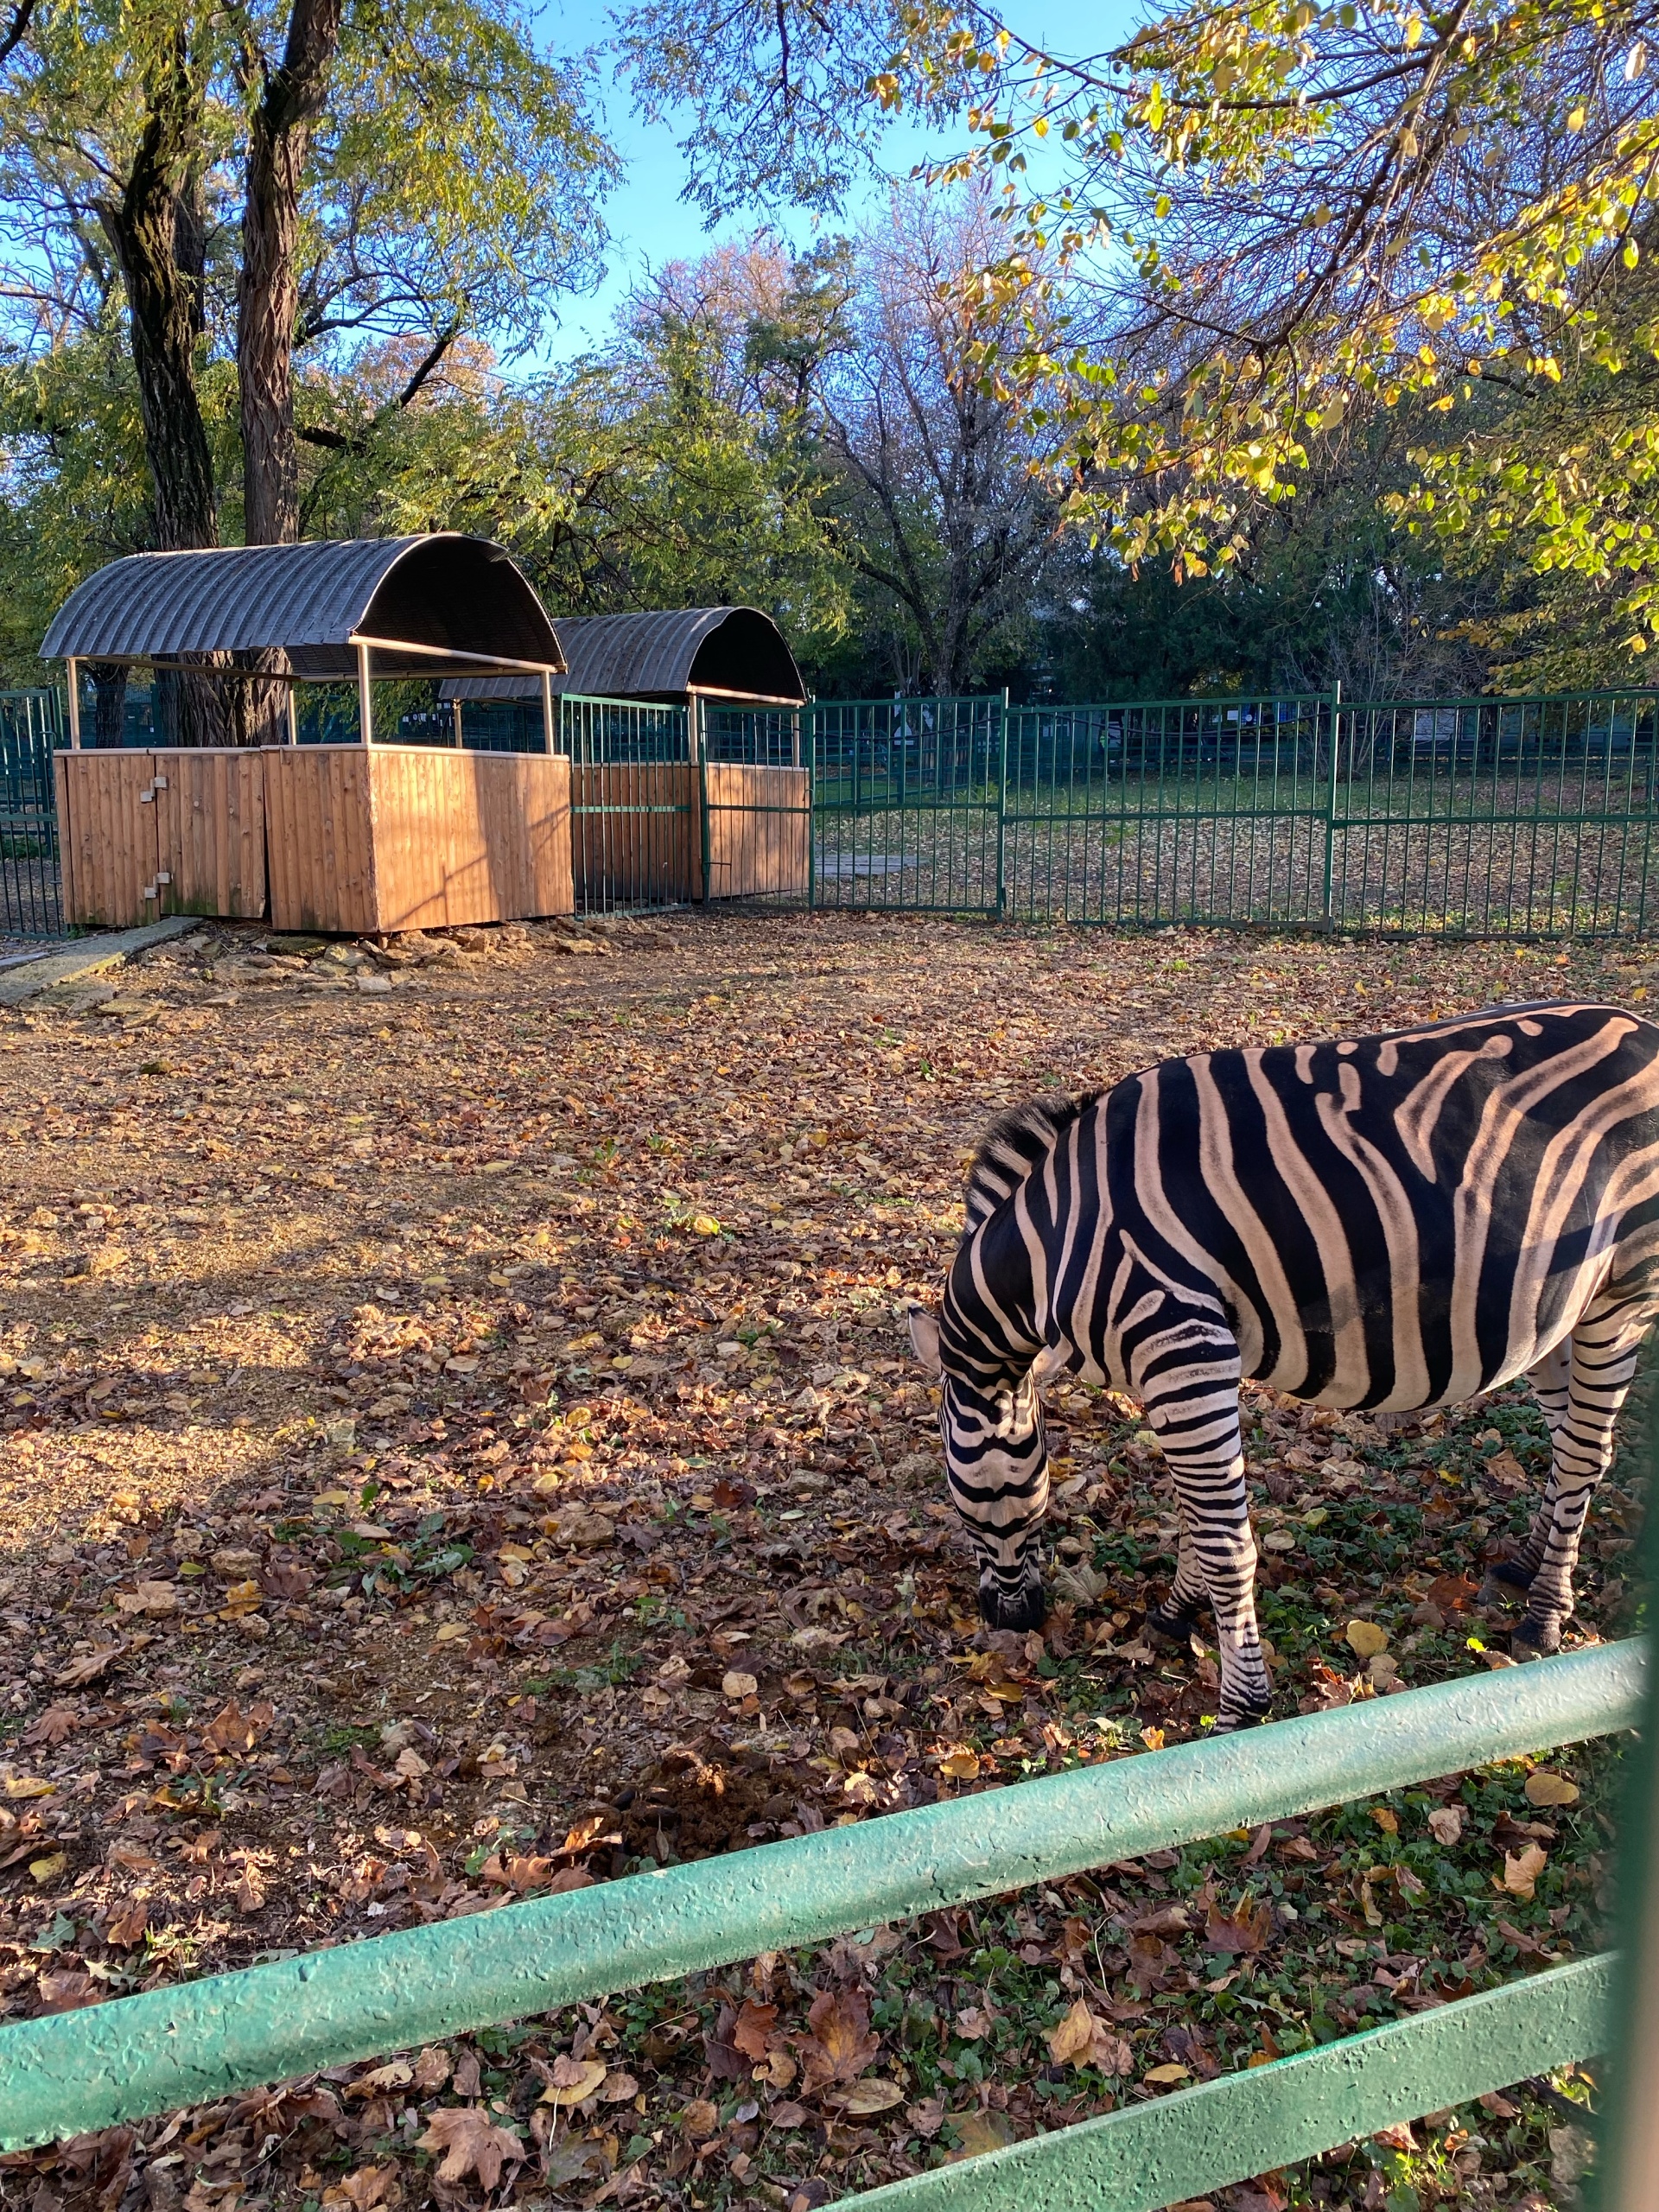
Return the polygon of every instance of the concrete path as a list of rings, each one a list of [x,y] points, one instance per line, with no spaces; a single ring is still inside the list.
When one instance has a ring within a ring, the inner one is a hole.
[[[63,949],[0,972],[0,1007],[18,1005],[53,987],[78,981],[124,963],[130,956],[200,926],[200,918],[181,914],[127,931],[103,932],[77,940]]]

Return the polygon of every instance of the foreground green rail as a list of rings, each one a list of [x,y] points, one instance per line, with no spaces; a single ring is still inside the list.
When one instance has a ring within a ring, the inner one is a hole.
[[[0,2148],[21,2148],[595,1997],[831,1936],[1436,1777],[1440,1774],[1633,1726],[1642,1707],[1643,1646],[1632,1641],[1090,1768],[861,1824],[0,2029]],[[876,2202],[988,2205],[1111,2201],[1117,2212],[1160,2204],[1605,2048],[1608,1961],[1595,1958],[1355,2037],[872,2193]]]

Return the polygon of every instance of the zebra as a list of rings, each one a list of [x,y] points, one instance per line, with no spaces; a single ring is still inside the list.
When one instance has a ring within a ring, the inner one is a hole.
[[[1242,1378],[1331,1408],[1416,1409],[1457,1403],[1529,1373],[1552,1435],[1549,1482],[1518,1556],[1491,1572],[1525,1607],[1511,1646],[1517,1659],[1558,1649],[1583,1525],[1659,1294],[1659,1027],[1609,1003],[1545,1001],[1498,1007],[1394,1033],[1175,1058],[1098,1093],[1040,1099],[1005,1116],[986,1135],[967,1179],[964,1230],[937,1315],[911,1308],[912,1348],[938,1382],[949,1485],[980,1563],[980,1612],[991,1626],[1031,1630],[1046,1618],[1038,1535],[1049,1493],[1039,1384],[1063,1371],[1138,1397],[1170,1469],[1180,1515],[1177,1567],[1168,1597],[1147,1619],[1154,1635],[1187,1641],[1201,1605],[1213,1610],[1222,1675],[1216,1726],[1223,1732],[1265,1717],[1271,1696],[1254,1610],[1255,1567],[1238,1408]]]

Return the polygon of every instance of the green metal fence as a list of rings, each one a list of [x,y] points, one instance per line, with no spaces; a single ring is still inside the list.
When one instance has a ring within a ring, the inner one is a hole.
[[[0,937],[30,939],[55,938],[62,934],[59,850],[52,753],[60,736],[60,702],[55,690],[42,689],[0,692]]]
[[[1636,1726],[1643,1719],[1643,1645],[1630,1642],[1094,1766],[892,1816],[106,2003],[0,2028],[0,2149],[19,2149],[265,2083],[1034,1884],[1481,1764]],[[1133,2099],[1110,2114],[869,2193],[870,2207],[1096,2206],[1145,2212],[1611,2048],[1611,1960],[1592,1957],[1160,2099]],[[1643,1885],[1627,1865],[1623,1891],[1633,1900]]]
[[[1344,702],[1337,694],[1015,707],[998,697],[815,703],[805,715],[814,784],[813,899],[818,904],[1135,926],[1176,922],[1491,936],[1617,935],[1646,928],[1656,817],[1659,713],[1655,693],[1395,702]]]

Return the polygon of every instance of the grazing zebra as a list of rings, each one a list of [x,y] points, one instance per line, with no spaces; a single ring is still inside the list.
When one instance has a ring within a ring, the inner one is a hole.
[[[1092,1096],[1039,1100],[1002,1118],[987,1135],[968,1179],[965,1228],[938,1317],[912,1310],[916,1354],[943,1384],[941,1417],[950,1489],[979,1556],[981,1613],[994,1625],[1029,1629],[1045,1617],[1037,1532],[1048,1494],[1039,1380],[1067,1371],[1138,1396],[1170,1466],[1181,1518],[1177,1573],[1149,1627],[1185,1640],[1203,1603],[1213,1608],[1221,1664],[1218,1728],[1262,1717],[1270,1700],[1253,1605],[1255,1553],[1248,1510],[1237,1398],[1243,1376],[1329,1408],[1414,1409],[1457,1403],[1529,1372],[1553,1437],[1549,1484],[1519,1556],[1493,1572],[1528,1601],[1513,1643],[1518,1658],[1558,1648],[1589,1496],[1611,1457],[1613,1426],[1659,1300],[1659,1027],[1606,1004],[1548,1002],[1499,1007],[1393,1034],[1174,1058]]]

